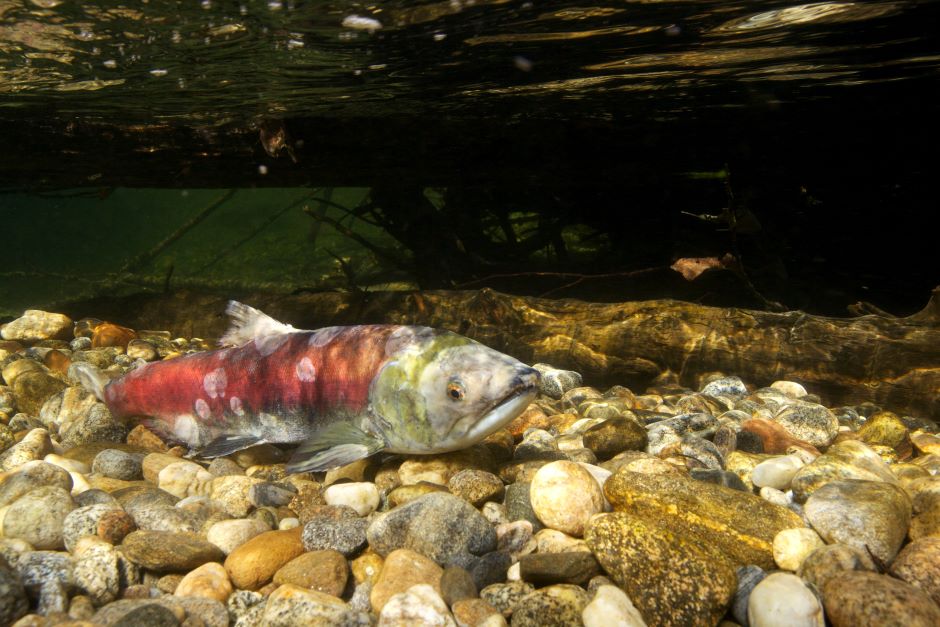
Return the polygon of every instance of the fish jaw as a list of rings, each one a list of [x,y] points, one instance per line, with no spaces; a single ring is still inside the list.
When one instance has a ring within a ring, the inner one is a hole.
[[[482,440],[491,434],[506,426],[522,413],[535,398],[537,394],[537,388],[527,388],[515,392],[484,415],[471,426],[462,437],[450,438],[451,446],[448,450],[456,450],[468,447]]]

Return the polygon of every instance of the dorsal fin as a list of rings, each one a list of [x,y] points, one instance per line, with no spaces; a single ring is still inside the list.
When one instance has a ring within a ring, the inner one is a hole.
[[[230,318],[231,322],[229,329],[219,340],[220,346],[240,346],[254,339],[298,331],[290,325],[279,322],[259,310],[245,304],[232,300],[227,304],[226,313]]]

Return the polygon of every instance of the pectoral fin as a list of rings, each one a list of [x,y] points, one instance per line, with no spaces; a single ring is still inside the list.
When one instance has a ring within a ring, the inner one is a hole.
[[[205,458],[212,458],[224,456],[237,452],[264,442],[264,440],[256,436],[248,435],[223,435],[211,441],[206,447],[198,451],[199,456]]]
[[[386,445],[383,441],[366,433],[350,423],[339,423],[330,426],[315,434],[299,446],[285,469],[290,473],[326,471],[369,456],[382,450]]]

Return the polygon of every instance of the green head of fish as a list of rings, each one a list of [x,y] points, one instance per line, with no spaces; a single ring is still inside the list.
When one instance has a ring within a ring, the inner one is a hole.
[[[509,423],[522,412],[536,396],[539,372],[513,358],[462,336],[449,332],[436,331],[418,337],[400,348],[384,366],[373,382],[370,393],[373,428],[386,442],[385,450],[391,452],[421,454],[451,451],[468,447]]]

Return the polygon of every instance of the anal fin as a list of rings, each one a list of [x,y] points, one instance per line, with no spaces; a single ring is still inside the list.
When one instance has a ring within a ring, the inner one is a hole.
[[[336,423],[316,433],[298,447],[286,468],[287,472],[291,473],[324,471],[339,467],[369,456],[382,450],[385,446],[385,442],[366,433],[351,423]]]
[[[265,440],[252,435],[223,435],[214,439],[205,447],[199,450],[197,456],[205,458],[212,458],[225,456],[265,442]]]

